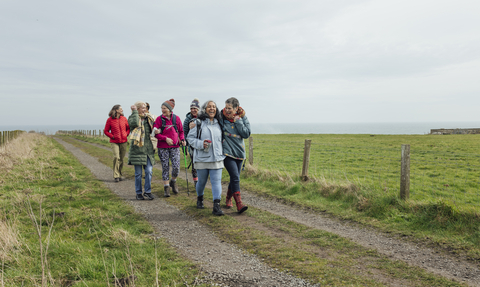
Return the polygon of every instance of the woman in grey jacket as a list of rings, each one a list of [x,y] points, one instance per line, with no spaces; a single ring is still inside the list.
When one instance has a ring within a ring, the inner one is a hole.
[[[240,174],[243,161],[246,157],[244,139],[249,137],[251,133],[250,124],[245,114],[245,111],[240,107],[239,102],[236,98],[232,97],[225,101],[225,107],[222,111],[223,129],[224,134],[223,149],[225,156],[224,165],[228,172],[230,177],[226,199],[226,208],[230,208],[233,207],[232,200],[232,196],[235,200],[238,213],[242,213],[248,209],[248,207],[242,203],[240,192]]]
[[[196,186],[197,198],[197,208],[204,209],[203,201],[204,189],[209,175],[212,188],[212,193],[214,205],[212,214],[219,216],[224,215],[220,207],[220,203],[222,190],[221,181],[223,166],[223,161],[225,157],[223,154],[222,143],[221,115],[214,101],[208,101],[202,105],[201,110],[195,123],[190,125],[190,130],[187,136],[187,140],[194,151],[193,156],[193,161],[197,170],[198,178],[198,182]]]

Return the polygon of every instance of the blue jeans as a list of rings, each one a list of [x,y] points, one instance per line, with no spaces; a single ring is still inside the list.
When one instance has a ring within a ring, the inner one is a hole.
[[[243,160],[238,160],[231,158],[227,156],[224,160],[224,165],[229,174],[230,178],[230,183],[229,181],[228,189],[234,192],[240,191],[240,174],[242,166]]]
[[[152,171],[153,167],[151,163],[149,158],[147,156],[147,164],[146,166],[142,165],[134,165],[135,171],[135,184],[136,194],[142,194],[142,169],[145,169],[145,178],[144,189],[145,193],[151,193],[151,187]]]
[[[221,199],[222,188],[221,184],[222,170],[224,169],[197,169],[198,181],[196,187],[197,196],[203,196],[208,177],[210,174],[210,180],[212,187],[212,192],[213,200],[217,199]]]

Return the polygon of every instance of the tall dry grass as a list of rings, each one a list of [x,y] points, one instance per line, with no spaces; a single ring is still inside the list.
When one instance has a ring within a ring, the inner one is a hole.
[[[35,133],[24,133],[0,148],[0,172],[7,172],[13,168],[17,164],[21,163],[23,160],[33,158],[36,156],[35,152],[35,148],[39,141],[46,141],[46,136]]]
[[[18,231],[14,224],[10,222],[5,221],[4,219],[0,219],[0,247],[1,245],[0,254],[0,262],[6,262],[12,260],[12,253],[16,246],[20,245]]]

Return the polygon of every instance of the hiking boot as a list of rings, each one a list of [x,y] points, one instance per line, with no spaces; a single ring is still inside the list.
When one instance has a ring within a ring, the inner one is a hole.
[[[149,200],[153,200],[154,198],[154,196],[150,193],[145,193],[144,195],[145,199]]]
[[[136,197],[137,200],[144,200],[145,199],[143,195],[141,194],[137,194]]]
[[[177,181],[170,180],[169,184],[172,189],[172,190],[174,194],[178,194],[178,188],[176,182]]]
[[[115,178],[114,180],[115,182],[119,182],[119,178]]]
[[[170,186],[164,186],[164,197],[170,197]]]
[[[240,191],[236,191],[238,192],[233,193],[233,196],[235,200],[237,208],[237,212],[240,214],[247,210],[249,206],[243,205],[240,194]]]
[[[204,209],[203,199],[203,195],[201,196],[197,196],[197,209]]]
[[[220,216],[224,215],[224,214],[220,207],[220,199],[215,199],[214,202],[212,214],[217,215],[215,216]]]
[[[233,207],[232,198],[233,195],[230,189],[227,191],[226,200],[226,208],[229,209]]]
[[[123,181],[125,179],[123,177],[119,177],[118,179],[119,181]]]

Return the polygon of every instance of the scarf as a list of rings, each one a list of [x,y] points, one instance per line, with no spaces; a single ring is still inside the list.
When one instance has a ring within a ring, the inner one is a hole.
[[[130,134],[129,138],[130,140],[134,140],[133,144],[138,146],[141,147],[144,145],[145,135],[145,129],[143,124],[142,123],[142,119],[146,119],[147,120],[149,125],[152,131],[153,129],[154,120],[151,114],[147,113],[146,112],[144,116],[139,116],[139,120],[138,125]]]
[[[222,110],[223,114],[227,120],[233,123],[234,121],[235,116],[240,116],[238,117],[243,118],[245,115],[246,114],[243,108],[242,107],[238,107],[237,112],[235,114],[231,114],[231,115],[226,114],[225,109]]]

